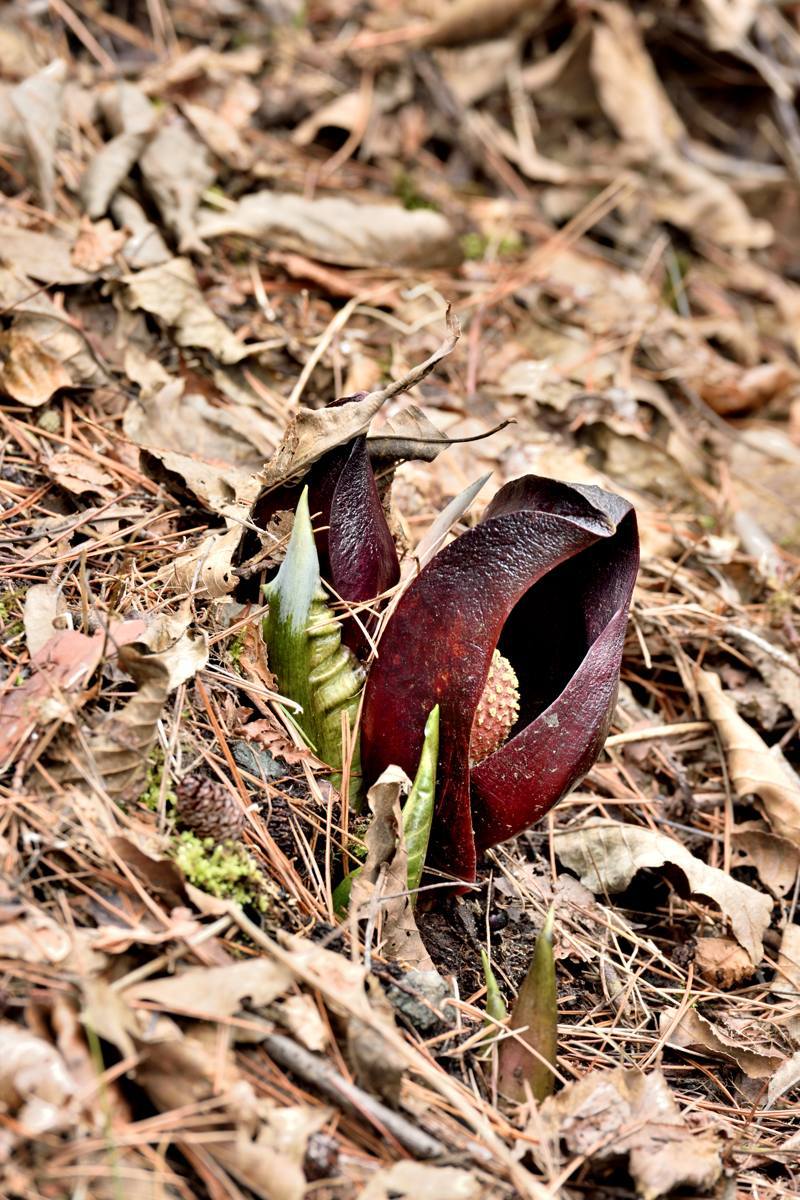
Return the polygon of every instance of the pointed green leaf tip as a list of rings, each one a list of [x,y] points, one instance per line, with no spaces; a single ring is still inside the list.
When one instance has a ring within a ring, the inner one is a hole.
[[[493,1044],[501,1031],[498,1027],[498,1023],[504,1022],[509,1014],[490,962],[489,956],[485,949],[481,948],[481,959],[486,989],[486,997],[485,1008],[487,1019],[485,1023],[485,1033],[481,1041],[484,1048],[480,1054],[480,1058],[488,1058],[491,1054]]]
[[[487,953],[482,947],[481,952],[481,958],[486,988],[486,1001],[485,1006],[487,1017],[492,1019],[488,1027],[495,1036],[498,1031],[494,1022],[502,1022],[508,1017],[508,1011]]]
[[[403,829],[408,857],[407,877],[412,907],[416,902],[416,891],[419,887],[425,863],[434,812],[439,744],[439,706],[435,705],[429,715],[424,729],[424,740],[418,768],[409,797],[403,809]]]
[[[512,1011],[509,1030],[519,1030],[518,1036],[505,1039],[499,1045],[498,1091],[508,1099],[521,1103],[525,1102],[529,1091],[538,1102],[552,1092],[555,1080],[551,1065],[555,1068],[557,1053],[557,997],[553,942],[554,910],[551,906],[536,941],[531,964]]]
[[[331,613],[321,581],[318,557],[310,518],[308,492],[305,487],[298,503],[291,537],[285,558],[274,580],[263,589],[270,609],[261,626],[267,646],[269,666],[276,678],[279,691],[302,707],[302,711],[295,719],[318,756],[336,770],[342,766],[342,712],[346,713],[351,729],[355,720],[360,692],[364,681],[364,670],[350,650],[342,644],[340,626]],[[359,772],[357,747],[353,760],[354,774]]]

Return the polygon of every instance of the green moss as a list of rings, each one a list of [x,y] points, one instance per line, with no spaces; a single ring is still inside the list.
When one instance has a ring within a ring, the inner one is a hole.
[[[229,841],[219,844],[212,838],[202,839],[192,832],[183,832],[174,839],[172,849],[174,861],[189,882],[200,889],[219,898],[233,901],[243,906],[252,906],[263,912],[268,908],[268,895],[264,878],[256,862],[242,845]]]
[[[37,426],[46,432],[53,433],[59,432],[61,428],[61,417],[57,410],[50,408],[45,408],[40,414],[36,421]]]
[[[27,592],[26,588],[8,589],[0,595],[0,629],[7,640],[24,632],[24,625],[21,617],[22,603]]]
[[[792,611],[794,607],[796,598],[793,592],[783,589],[779,589],[770,595],[767,601],[767,609],[772,623],[777,624],[781,623]]]
[[[231,643],[228,651],[233,669],[241,674],[241,659],[245,645],[245,632],[243,629],[234,639]]]
[[[426,209],[438,211],[438,206],[433,202],[425,198],[419,191],[411,176],[401,169],[395,177],[393,187],[394,194],[401,202],[404,208],[411,211],[421,209]]]
[[[165,767],[165,759],[164,752],[159,746],[151,752],[144,789],[137,801],[149,810],[154,812],[158,811],[162,783]],[[166,812],[171,813],[177,802],[176,792],[168,786],[165,795]]]
[[[523,246],[522,238],[516,232],[510,232],[499,237],[495,235],[491,237],[476,231],[465,233],[461,238],[460,242],[463,255],[467,260],[480,261],[490,255],[496,258],[510,257],[519,253]]]

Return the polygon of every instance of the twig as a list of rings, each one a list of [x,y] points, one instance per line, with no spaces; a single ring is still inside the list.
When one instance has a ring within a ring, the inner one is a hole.
[[[659,738],[680,736],[685,733],[696,732],[705,732],[712,728],[710,721],[698,720],[650,727],[642,729],[632,729],[619,734],[609,736],[605,743],[605,748]]]
[[[416,1157],[422,1159],[441,1157],[447,1153],[447,1148],[435,1138],[421,1130],[401,1114],[389,1108],[382,1102],[342,1076],[327,1060],[306,1050],[290,1038],[280,1034],[269,1034],[264,1039],[263,1044],[269,1055],[281,1066],[290,1071],[346,1111],[367,1117],[382,1131],[388,1131],[407,1150]]]

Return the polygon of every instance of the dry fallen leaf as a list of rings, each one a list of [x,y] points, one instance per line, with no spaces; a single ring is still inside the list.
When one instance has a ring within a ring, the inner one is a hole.
[[[23,609],[23,619],[27,648],[31,658],[35,657],[51,638],[57,635],[56,619],[66,612],[66,606],[61,589],[51,584],[34,584],[27,589]]]
[[[137,686],[136,692],[119,710],[104,714],[94,730],[80,739],[63,738],[51,747],[48,760],[48,772],[63,785],[94,786],[114,798],[122,801],[135,799],[142,789],[147,771],[148,757],[157,733],[157,724],[170,688],[170,666],[162,656],[143,652],[143,648],[135,643],[121,648],[118,657],[119,666],[132,676]]]
[[[123,231],[115,230],[110,220],[101,220],[94,224],[84,218],[72,249],[72,262],[79,268],[91,273],[95,273],[112,264],[127,240],[127,234]]]
[[[785,1061],[777,1070],[770,1081],[767,1092],[767,1108],[772,1107],[777,1100],[800,1084],[800,1051],[797,1051],[793,1056]]]
[[[212,598],[217,598],[230,594],[237,582],[234,565],[242,538],[242,529],[250,517],[251,503],[237,503],[220,510],[220,515],[226,518],[226,529],[223,533],[215,532],[203,538],[199,544],[161,568],[158,577],[180,592],[192,589],[203,590]],[[256,485],[252,494],[254,499],[258,489]]]
[[[0,695],[0,764],[4,768],[10,764],[37,723],[69,719],[83,701],[77,692],[97,667],[105,654],[110,657],[128,642],[133,641],[145,631],[144,621],[111,622],[107,631],[101,630],[91,637],[72,630],[58,632],[41,646],[31,657],[31,675],[16,687],[14,675],[7,680]]]
[[[699,975],[708,982],[723,990],[727,990],[752,977],[754,971],[754,967],[747,952],[732,939],[721,937],[706,937],[698,939],[695,947],[694,962]]]
[[[33,964],[40,963],[56,964],[65,961],[72,949],[72,943],[68,933],[51,917],[45,912],[27,904],[8,909],[0,907],[0,958],[20,961]]]
[[[52,1045],[15,1023],[6,1020],[0,1024],[0,1105],[18,1121],[27,1136],[35,1136],[70,1125],[75,1117],[74,1111],[75,1085],[60,1054]]]
[[[193,677],[207,665],[209,653],[207,635],[201,630],[192,627],[192,616],[186,610],[177,614],[160,613],[148,626],[140,640],[141,644],[149,648],[167,672],[167,685],[170,692]]]
[[[722,361],[718,373],[711,372],[698,381],[698,390],[703,399],[717,412],[723,415],[738,414],[759,409],[797,387],[798,377],[796,369],[786,363],[761,363],[744,370],[737,364]]]
[[[604,0],[596,6],[598,20],[594,23],[591,65],[601,106],[618,131],[630,156],[648,170],[647,201],[656,217],[670,221],[692,235],[701,235],[725,246],[744,249],[768,246],[774,234],[769,222],[753,218],[741,198],[726,180],[684,154],[687,132],[659,77],[643,41],[642,31],[633,9],[615,0]]]
[[[422,382],[440,362],[452,352],[460,335],[460,327],[457,320],[447,312],[447,335],[440,345],[426,360],[386,387],[355,398],[345,403],[316,410],[301,408],[290,421],[279,446],[273,457],[265,466],[262,473],[263,490],[268,491],[302,476],[310,466],[330,450],[368,431],[373,419],[387,401]],[[401,436],[408,436],[407,424],[399,419],[396,423]],[[397,435],[392,426],[389,437]],[[419,427],[415,419],[412,427]]]
[[[179,253],[203,253],[207,249],[197,231],[196,212],[201,196],[215,182],[216,174],[205,146],[195,138],[181,117],[164,124],[149,141],[138,160],[145,182],[159,209],[166,226],[177,235]]]
[[[700,9],[709,39],[710,46],[714,49],[733,51],[744,41],[760,7],[760,0],[703,0]]]
[[[204,105],[184,101],[181,106],[181,110],[205,144],[214,154],[233,169],[243,171],[249,170],[253,162],[254,154],[225,116]]]
[[[0,391],[28,407],[38,407],[48,402],[58,389],[71,386],[71,375],[59,359],[50,353],[34,339],[13,327],[0,335]]]
[[[288,989],[292,983],[291,973],[283,966],[265,957],[260,957],[224,966],[205,968],[190,968],[171,976],[149,979],[125,989],[124,997],[134,1007],[137,1000],[147,1000],[170,1012],[181,1013],[205,1020],[224,1020],[239,1011],[244,1003],[257,1007],[270,1003]]]
[[[293,936],[282,939],[292,958],[286,965],[297,971],[298,979],[309,986],[320,986],[327,1005],[334,1014],[345,1022],[348,1054],[357,1079],[361,1086],[380,1095],[393,1104],[397,1103],[405,1062],[392,1044],[395,1028],[393,1012],[380,987],[365,967],[300,937]]]
[[[118,187],[127,177],[142,152],[155,125],[156,113],[146,96],[135,85],[119,79],[109,91],[101,95],[100,101],[106,121],[115,136],[94,155],[81,181],[80,192],[88,216],[94,220],[105,213]]]
[[[297,252],[338,266],[361,267],[410,267],[431,268],[457,265],[461,257],[458,240],[448,220],[441,214],[425,209],[411,211],[385,204],[357,204],[345,197],[306,199],[300,196],[262,191],[243,196],[231,209],[221,213],[201,212],[198,221],[199,236],[206,239],[235,234],[266,242],[272,247]]]
[[[382,953],[391,960],[401,962],[407,967],[435,975],[435,967],[419,934],[408,889],[408,856],[402,832],[401,798],[410,788],[411,782],[400,768],[390,766],[368,792],[367,801],[372,817],[364,838],[367,848],[367,856],[352,885],[349,911],[364,918],[374,911],[379,920]]]
[[[482,41],[499,36],[527,17],[526,28],[528,32],[540,24],[554,6],[556,0],[539,0],[532,6],[529,0],[456,0],[446,6],[444,11],[425,32],[422,40],[429,46],[450,46]]]
[[[13,268],[15,272],[43,283],[65,285],[78,285],[90,282],[94,274],[75,261],[72,255],[73,240],[47,233],[37,232],[3,224],[0,228],[0,260],[5,265]],[[36,288],[30,287],[30,293],[36,292]]]
[[[732,783],[739,799],[757,796],[766,817],[776,834],[800,846],[800,782],[788,766],[771,754],[763,739],[739,716],[734,703],[725,695],[718,676],[705,670],[696,670],[695,675],[698,690],[709,716],[715,725],[726,753]]]
[[[132,270],[139,270],[165,263],[171,259],[172,255],[158,227],[150,220],[142,207],[134,198],[120,191],[111,202],[111,210],[114,218],[118,225],[124,227],[129,234],[123,248],[124,258]]]
[[[158,897],[171,908],[180,907],[186,904],[189,891],[181,872],[172,859],[153,856],[145,851],[130,838],[115,836],[110,838],[109,846],[118,857],[146,887],[148,892]],[[139,839],[151,850],[154,838],[148,837]]]
[[[223,1168],[261,1200],[303,1200],[307,1187],[302,1165],[309,1137],[328,1121],[330,1114],[327,1108],[317,1105],[289,1105],[279,1110],[258,1097],[250,1083],[239,1073],[229,1048],[221,1049],[217,1028],[211,1025],[194,1024],[183,1036],[176,1029],[169,1038],[153,1045],[137,1072],[137,1081],[160,1111],[167,1112],[195,1105],[198,1100],[215,1095],[220,1097],[219,1119],[228,1125],[229,1139],[216,1135],[207,1148],[217,1173]],[[234,1194],[229,1180],[225,1193]]]
[[[275,424],[251,408],[233,403],[212,406],[206,398],[197,394],[184,394],[184,380],[174,378],[148,396],[131,400],[125,412],[123,426],[125,434],[146,452],[145,466],[152,470],[152,460],[156,459],[166,473],[163,481],[168,487],[173,477],[181,481],[181,490],[188,490],[198,502],[215,512],[222,512],[229,504],[245,502],[251,495],[251,478],[274,450],[279,437]]]
[[[627,1156],[628,1168],[641,1200],[656,1200],[678,1188],[691,1188],[693,1192],[705,1192],[712,1188],[721,1174],[722,1165],[716,1137],[711,1133],[694,1131],[686,1121],[661,1071],[645,1074],[637,1069],[616,1068],[612,1070],[594,1070],[544,1102],[530,1130],[538,1141],[538,1129],[543,1125],[553,1142],[563,1141],[570,1155],[601,1161]]]
[[[485,1195],[483,1184],[472,1171],[454,1167],[444,1167],[405,1160],[378,1170],[359,1193],[359,1200],[478,1200]]]
[[[659,1022],[662,1035],[666,1035],[666,1044],[678,1048],[687,1049],[735,1064],[751,1078],[758,1079],[769,1078],[785,1060],[785,1056],[759,1043],[747,1042],[742,1031],[727,1032],[718,1024],[713,1023],[691,1008],[678,1016],[680,1010],[667,1008],[660,1015]]]
[[[331,1113],[324,1106],[308,1104],[266,1109],[265,1104],[260,1107],[261,1127],[254,1139],[244,1130],[230,1143],[219,1143],[214,1150],[214,1156],[235,1178],[262,1200],[302,1200],[308,1193],[303,1163],[309,1138],[328,1122]]]
[[[730,460],[733,493],[737,507],[760,525],[773,540],[791,551],[800,551],[800,530],[797,519],[797,512],[800,505],[800,448],[781,426],[770,424],[752,425],[738,436],[731,447]]]
[[[0,267],[0,307],[14,313],[13,332],[26,337],[44,353],[61,363],[68,370],[71,385],[86,384],[94,386],[107,382],[108,377],[86,339],[60,305],[26,275]],[[70,270],[76,270],[70,263]]]
[[[321,1017],[319,1009],[311,996],[303,993],[286,997],[278,1007],[280,1023],[288,1029],[295,1039],[312,1052],[323,1052],[330,1044],[331,1040],[329,1026]]]
[[[53,194],[55,179],[54,155],[61,117],[65,82],[67,75],[67,63],[57,58],[40,71],[20,83],[10,94],[10,101],[20,121],[23,139],[35,171],[41,204],[47,213],[53,211]]]
[[[127,300],[132,308],[140,308],[158,317],[175,330],[177,345],[208,349],[221,363],[235,363],[259,350],[259,346],[247,345],[237,339],[220,318],[215,315],[204,299],[199,287],[192,263],[186,258],[174,258],[168,262],[122,277],[127,287]]]
[[[777,968],[773,989],[777,992],[788,993],[794,995],[800,994],[800,925],[792,923],[786,925],[783,931],[778,957]]]
[[[598,5],[600,20],[594,25],[591,58],[592,70],[596,80],[601,105],[634,155],[639,158],[667,153],[675,141],[685,134],[685,128],[661,84],[652,61],[643,43],[640,28],[633,12],[622,4],[613,0]]]
[[[45,467],[47,474],[61,487],[73,494],[80,495],[87,493],[97,494],[104,498],[111,498],[113,494],[109,487],[113,480],[110,474],[94,462],[84,456],[66,449],[54,455],[46,461]]]
[[[762,936],[771,919],[772,902],[768,896],[745,884],[734,880],[719,869],[708,866],[672,838],[649,829],[601,819],[588,821],[581,829],[554,832],[555,852],[565,866],[578,874],[581,882],[593,892],[614,894],[625,890],[639,870],[672,864],[683,873],[693,894],[707,897],[717,903],[729,921],[735,937],[748,953],[755,966],[761,961],[763,954]]]
[[[765,823],[760,821],[738,823],[731,831],[731,845],[735,856],[732,865],[750,865],[755,868],[762,883],[777,898],[785,896],[794,888],[800,865],[800,845],[769,831]]]

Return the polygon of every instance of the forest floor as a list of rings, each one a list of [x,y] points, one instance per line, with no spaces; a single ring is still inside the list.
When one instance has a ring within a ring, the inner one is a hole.
[[[435,0],[250,0],[13,0],[0,16],[0,1194],[10,1200],[66,1197],[476,1200],[480,1197],[797,1197],[800,1143],[800,684],[797,576],[800,563],[800,5],[760,2]],[[490,472],[471,509],[455,513],[454,533],[471,526],[499,485],[528,473],[605,487],[635,504],[643,549],[611,735],[590,774],[539,826],[483,856],[474,888],[421,911],[417,961],[387,957],[380,915],[338,921],[332,895],[348,839],[338,795],[279,704],[261,636],[262,581],[280,557],[285,525],[269,541],[254,512],[262,472],[302,412],[403,379],[443,344],[449,307],[462,333],[421,384],[386,399],[370,435],[453,441],[431,461],[404,461],[392,484],[393,525],[409,556],[453,497]],[[559,1053],[553,1097],[514,1105],[497,1094],[497,1041],[487,1045],[484,949],[510,1008],[549,907],[554,907]],[[192,835],[191,808],[205,814],[219,850]]]

